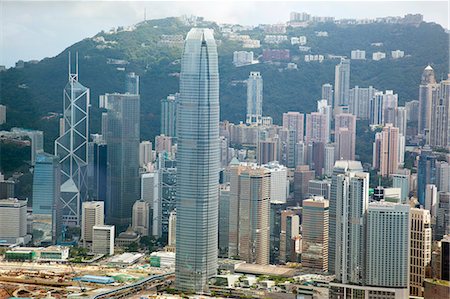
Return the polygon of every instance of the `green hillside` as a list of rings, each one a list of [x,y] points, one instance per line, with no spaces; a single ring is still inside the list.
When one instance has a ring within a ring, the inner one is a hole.
[[[11,69],[0,73],[0,102],[8,108],[8,123],[0,128],[5,129],[16,126],[45,130],[45,149],[53,153],[53,142],[58,133],[58,117],[46,117],[51,112],[62,113],[62,91],[67,81],[68,51],[79,51],[79,81],[91,89],[91,133],[100,131],[100,110],[98,106],[98,96],[108,92],[123,92],[125,73],[133,71],[141,76],[141,139],[152,139],[159,133],[160,100],[167,95],[178,91],[178,77],[173,74],[180,71],[181,48],[160,45],[161,35],[166,34],[185,35],[190,28],[174,17],[139,24],[134,31],[121,31],[113,34],[102,32],[91,38],[87,38],[71,46],[55,57],[44,59],[36,64],[27,63],[23,69]],[[441,26],[424,22],[418,27],[402,25],[380,24],[341,26],[329,23],[303,28],[288,28],[288,37],[306,35],[312,54],[350,55],[352,49],[366,49],[366,57],[370,58],[373,51],[386,51],[390,57],[390,51],[400,49],[410,56],[395,61],[390,59],[379,61],[351,61],[351,85],[367,86],[372,85],[381,90],[392,89],[399,94],[400,103],[417,98],[420,79],[423,68],[431,62],[439,79],[448,73],[449,46],[448,35]],[[291,55],[302,59],[297,61],[299,70],[286,71],[283,65],[261,64],[236,68],[232,64],[233,51],[242,50],[240,43],[227,40],[221,35],[218,26],[212,23],[205,23],[201,26],[213,27],[220,42],[219,48],[221,117],[237,123],[245,117],[246,87],[242,84],[230,84],[234,80],[245,80],[250,71],[260,71],[264,79],[264,114],[272,116],[276,124],[280,122],[282,113],[289,110],[308,112],[314,110],[321,91],[321,85],[327,82],[334,83],[334,70],[337,60],[326,60],[322,63],[305,63],[297,47],[287,43],[276,47],[291,49]],[[251,31],[242,33],[263,40],[264,34],[259,28]],[[126,59],[129,63],[123,66],[107,63],[108,59]],[[328,31],[329,37],[315,37],[315,31]],[[262,43],[262,48],[253,50],[258,57],[269,45]],[[383,42],[383,47],[370,46],[375,42]],[[116,68],[124,67],[125,71]]]

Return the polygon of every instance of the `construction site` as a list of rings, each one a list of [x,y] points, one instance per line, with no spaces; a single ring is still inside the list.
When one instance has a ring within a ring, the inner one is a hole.
[[[147,262],[139,262],[125,267],[121,265],[114,265],[105,262],[96,264],[48,263],[26,262],[14,262],[0,261],[0,299],[14,297],[25,298],[110,298],[119,296],[124,297],[137,291],[144,290],[156,291],[158,287],[169,285],[173,278],[171,274],[161,269],[150,267]]]

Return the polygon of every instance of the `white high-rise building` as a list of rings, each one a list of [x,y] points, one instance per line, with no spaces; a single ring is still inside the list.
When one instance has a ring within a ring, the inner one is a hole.
[[[283,113],[283,128],[289,130],[295,131],[297,136],[297,142],[299,142],[303,141],[304,131],[304,115],[303,113],[295,112],[286,112],[288,113]]]
[[[363,282],[364,275],[365,255],[365,232],[364,221],[369,201],[369,174],[364,172],[360,161],[352,161],[340,160],[335,162],[332,178],[329,217],[330,224],[329,229],[329,248],[328,252],[329,256],[329,271],[335,274],[337,281],[346,284],[348,283],[359,284]]]
[[[146,165],[152,162],[153,161],[152,142],[148,141],[142,141],[139,146],[139,163],[141,167]]]
[[[98,254],[113,255],[114,252],[115,229],[114,225],[97,225],[93,227],[93,232],[92,253]]]
[[[324,171],[326,176],[331,177],[336,159],[335,158],[335,145],[331,143],[328,144],[324,146]]]
[[[409,262],[410,240],[410,207],[406,204],[398,204],[380,201],[369,204],[367,218],[367,246],[365,249],[367,253],[367,258],[366,285],[375,286],[391,288],[409,289]]]
[[[436,164],[436,186],[439,192],[450,192],[450,166],[448,162],[444,161],[437,161]]]
[[[424,208],[429,211],[430,211],[431,215],[431,216],[435,217],[437,215],[438,203],[438,191],[437,187],[433,184],[428,184],[426,185],[425,194],[425,206]]]
[[[150,223],[151,210],[149,202],[141,200],[137,200],[133,206],[132,219],[132,230],[138,233],[142,236],[149,236],[150,232],[149,233],[151,221]]]
[[[105,216],[104,215],[104,201],[89,201],[87,202],[83,202],[82,207],[82,213],[81,234],[81,238],[83,241],[84,246],[86,246],[87,242],[93,242],[93,227],[99,225],[103,225]]]
[[[267,164],[261,165],[270,171],[270,202],[281,202],[286,203],[287,197],[289,193],[289,182],[287,176],[287,168],[279,163],[275,161]]]
[[[169,219],[168,238],[168,245],[171,246],[175,246],[176,244],[176,210],[174,210],[170,212]]]
[[[152,230],[151,234],[154,236],[161,236],[161,220],[162,206],[160,197],[160,182],[160,176],[158,171],[152,171],[154,172],[143,173],[141,176],[141,200],[149,203],[149,207],[152,211],[152,219],[150,219]]]
[[[10,198],[8,199],[0,199],[0,242],[6,244],[27,244],[31,239],[31,235],[27,235],[27,200],[19,200],[15,198]]]
[[[431,125],[431,121],[432,109],[431,105],[433,101],[432,100],[433,93],[436,91],[438,84],[436,83],[435,74],[433,69],[429,64],[424,70],[422,74],[421,81],[419,88],[419,102],[418,125],[418,134],[423,135],[430,129]]]
[[[349,99],[350,74],[350,60],[346,59],[342,59],[340,64],[336,65],[335,70],[335,81],[334,88],[335,86],[334,99],[334,109],[340,106],[344,106],[348,105]]]
[[[355,88],[350,89],[349,94],[349,112],[355,116],[360,119],[369,119],[370,113],[370,103],[374,95],[377,90],[371,86],[364,88],[357,86],[353,87]]]
[[[331,105],[329,105],[327,101],[324,99],[317,101],[317,112],[318,112],[325,115],[326,117],[327,126],[324,128],[323,128],[325,132],[324,133],[325,136],[329,136],[328,137],[327,143],[328,142],[330,141],[331,123],[333,110]]]
[[[327,103],[328,105],[333,107],[333,93],[334,93],[333,89],[333,85],[327,83],[322,85],[322,99],[328,100],[327,101]]]
[[[249,77],[247,80],[247,108],[246,123],[250,125],[261,125],[262,119],[262,113],[263,91],[263,80],[260,72],[251,72]]]
[[[410,175],[406,174],[393,174],[392,176],[393,184],[393,188],[400,188],[401,190],[401,199],[402,203],[406,203],[409,197],[410,183]]]

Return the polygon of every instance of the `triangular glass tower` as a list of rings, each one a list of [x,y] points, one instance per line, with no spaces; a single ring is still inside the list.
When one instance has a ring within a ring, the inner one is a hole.
[[[78,52],[76,55],[76,68],[75,73],[71,73],[70,56],[69,52],[69,80],[64,89],[63,96],[64,109],[60,132],[62,134],[55,140],[55,155],[59,156],[61,167],[61,204],[63,211],[63,223],[70,226],[80,226],[80,221],[81,203],[86,199],[87,193],[87,163],[88,159],[89,109],[90,94],[89,89],[85,87],[78,82]]]

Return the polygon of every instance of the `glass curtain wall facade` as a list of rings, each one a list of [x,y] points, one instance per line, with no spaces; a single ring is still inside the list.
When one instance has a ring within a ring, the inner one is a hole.
[[[217,270],[218,242],[218,193],[220,158],[219,129],[219,79],[217,50],[212,29],[192,28],[186,38],[181,63],[180,86],[180,99],[177,114],[177,134],[178,140],[177,163],[177,211],[176,244],[176,287],[181,290],[200,292],[206,289],[209,278],[216,274]]]

